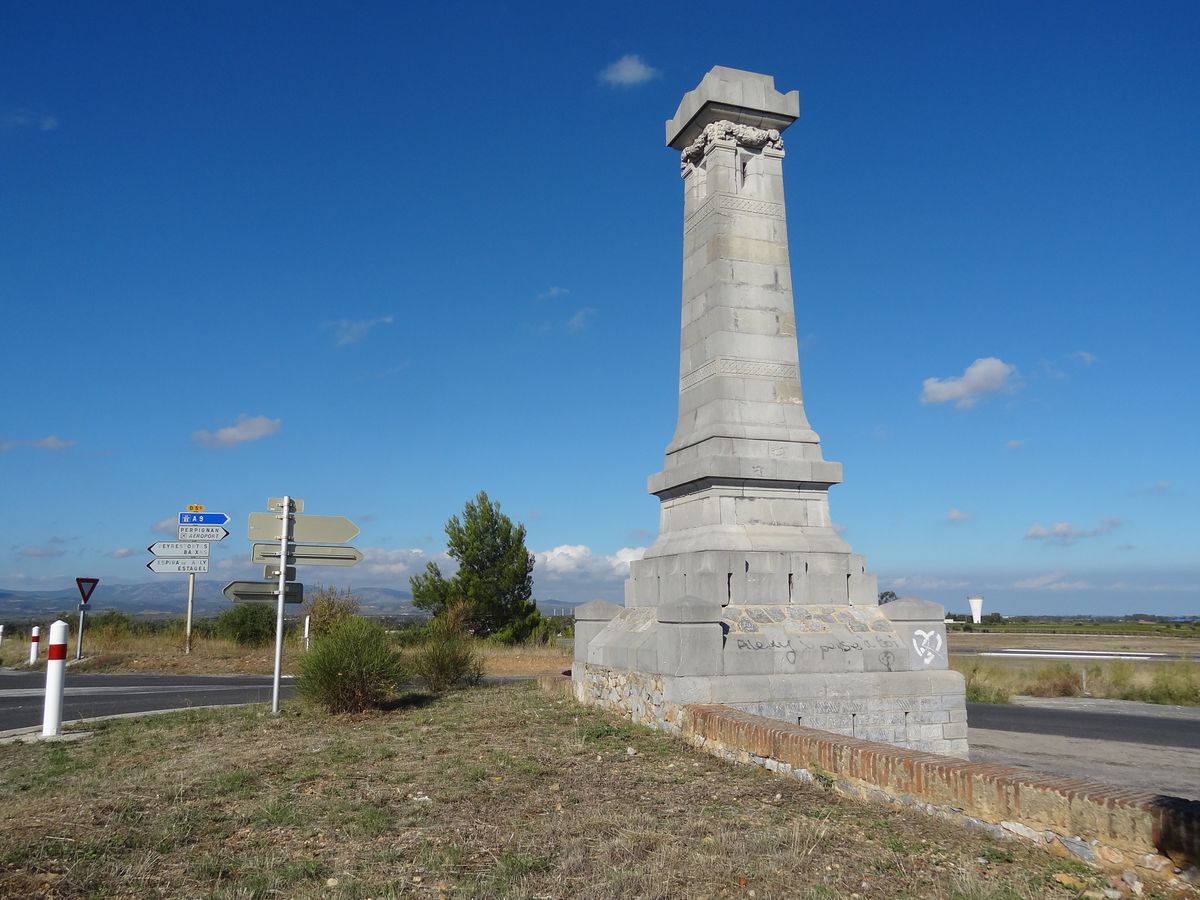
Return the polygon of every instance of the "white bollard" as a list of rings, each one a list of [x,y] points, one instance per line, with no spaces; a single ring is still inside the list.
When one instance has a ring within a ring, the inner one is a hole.
[[[4,625],[0,623],[0,648],[3,644],[4,634]]]
[[[67,623],[58,619],[50,626],[46,674],[46,686],[42,736],[56,736],[61,734],[68,627]]]
[[[308,652],[309,646],[309,637],[310,617],[306,615],[304,622],[303,638],[304,650]]]
[[[38,626],[33,626],[31,630],[31,639],[29,659],[29,665],[35,665],[38,659],[39,651],[39,634],[40,630]]]

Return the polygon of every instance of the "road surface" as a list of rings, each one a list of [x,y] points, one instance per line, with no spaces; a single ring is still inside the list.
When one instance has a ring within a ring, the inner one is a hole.
[[[1097,781],[1157,793],[1200,800],[1200,708],[1157,705],[1129,701],[1080,698],[1019,698],[1010,706],[968,705],[968,740],[972,760]]]
[[[205,706],[271,702],[271,676],[129,675],[67,674],[64,702],[64,724],[80,719],[146,711]],[[0,671],[0,731],[42,725],[45,672],[16,672]],[[285,700],[291,693],[290,679],[286,679],[281,686],[281,695]]]

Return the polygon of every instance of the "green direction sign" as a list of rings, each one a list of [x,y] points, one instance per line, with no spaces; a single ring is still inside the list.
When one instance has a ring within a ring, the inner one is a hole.
[[[277,602],[278,592],[278,582],[264,581],[260,582],[248,581],[235,581],[227,584],[223,590],[224,596],[229,600],[235,602],[249,602],[272,603]],[[298,604],[303,603],[303,583],[286,583],[285,604]]]
[[[343,516],[330,516],[298,514],[293,517],[293,522],[291,539],[300,542],[327,543],[345,543],[358,535],[360,530],[352,521]],[[280,514],[269,512],[255,512],[249,514],[248,531],[248,538],[253,541],[279,541],[282,537],[282,529],[284,520]]]
[[[326,546],[302,544],[294,544],[289,547],[288,563],[292,565],[317,565],[352,566],[363,560],[363,554],[356,548],[345,546]],[[280,556],[279,542],[274,543],[255,543],[252,547],[252,561],[258,563],[277,563]]]

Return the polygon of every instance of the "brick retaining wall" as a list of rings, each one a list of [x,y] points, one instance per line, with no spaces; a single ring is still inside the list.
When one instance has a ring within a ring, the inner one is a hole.
[[[685,705],[680,736],[692,746],[717,757],[759,766],[806,781],[818,782],[842,794],[864,800],[909,807],[976,826],[1000,838],[1019,838],[1037,842],[1058,853],[1070,853],[1102,868],[1129,871],[1158,880],[1171,878],[1176,866],[1194,871],[1200,866],[1200,802],[1006,767],[965,761],[857,739],[790,724],[715,705]],[[544,676],[538,680],[543,690],[573,696],[571,679],[561,676]]]

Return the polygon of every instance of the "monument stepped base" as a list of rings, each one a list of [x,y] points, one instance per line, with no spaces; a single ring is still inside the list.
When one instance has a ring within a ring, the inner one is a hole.
[[[902,600],[876,607],[805,605],[722,606],[690,597],[679,603],[629,610],[601,600],[585,604],[576,610],[575,695],[580,702],[612,709],[640,723],[678,733],[686,704],[718,704],[775,720],[920,751],[964,758],[968,757],[964,678],[947,667],[942,606],[919,600]]]
[[[705,676],[679,677],[587,664],[573,675],[575,697],[582,703],[612,709],[635,722],[680,735],[686,706],[693,704],[717,704],[765,718],[870,741],[884,742],[910,750],[968,759],[967,728],[962,675],[953,671],[745,676],[727,676],[718,680]]]

